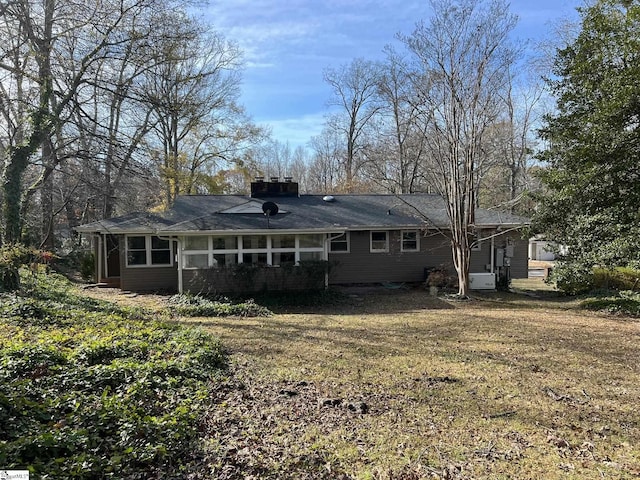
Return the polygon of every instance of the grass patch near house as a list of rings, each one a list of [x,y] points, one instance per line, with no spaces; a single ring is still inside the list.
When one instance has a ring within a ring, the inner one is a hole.
[[[183,321],[201,326],[220,339],[230,351],[235,379],[210,420],[212,450],[233,453],[212,468],[219,478],[236,478],[262,471],[262,478],[347,478],[368,479],[469,478],[624,479],[640,478],[640,323],[630,317],[613,317],[581,310],[574,300],[559,297],[549,300],[503,292],[475,295],[471,302],[450,302],[429,296],[422,290],[389,290],[346,292],[341,301],[318,310],[308,308],[264,318],[194,318]]]

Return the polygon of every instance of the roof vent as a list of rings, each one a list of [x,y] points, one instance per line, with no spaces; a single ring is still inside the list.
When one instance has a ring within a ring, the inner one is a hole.
[[[335,198],[334,197],[330,195],[327,195],[322,198],[324,202],[334,202],[335,200]]]
[[[292,176],[285,176],[284,179],[285,182],[292,182],[293,178]]]
[[[270,179],[271,182],[274,183],[278,182],[279,181],[279,177],[277,176],[271,176]]]

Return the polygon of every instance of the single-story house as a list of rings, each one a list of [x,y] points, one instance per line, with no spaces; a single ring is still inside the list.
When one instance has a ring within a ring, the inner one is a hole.
[[[269,181],[258,179],[251,184],[251,195],[181,195],[165,213],[133,213],[80,226],[75,230],[93,237],[96,257],[96,275],[98,282],[132,291],[166,290],[197,293],[315,288],[337,284],[358,284],[422,282],[429,269],[443,266],[453,273],[451,245],[442,232],[448,225],[442,197],[428,194],[378,194],[300,195],[295,181],[273,178]],[[527,240],[522,240],[518,231],[528,220],[507,213],[478,209],[474,224],[479,242],[473,247],[471,262],[471,288],[494,288],[496,273],[508,271],[512,278],[527,278]]]

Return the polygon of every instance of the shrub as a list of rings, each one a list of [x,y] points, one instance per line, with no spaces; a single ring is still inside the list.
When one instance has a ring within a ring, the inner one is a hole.
[[[30,263],[36,252],[32,249],[20,244],[8,244],[0,247],[0,291],[14,291],[19,289],[20,285],[20,281],[19,270],[20,266]]]
[[[226,297],[222,297],[218,296],[213,299],[198,295],[179,294],[172,296],[169,300],[170,310],[177,315],[192,317],[220,317],[229,316],[252,317],[264,317],[271,316],[272,312],[268,309],[257,304],[254,300],[250,299],[240,303],[234,303]]]
[[[592,290],[594,285],[593,280],[593,273],[591,268],[580,264],[572,264],[559,262],[555,267],[547,281],[551,283],[555,283],[558,289],[564,293],[570,295],[576,295],[588,292]]]
[[[615,294],[596,298],[588,299],[582,302],[581,306],[585,309],[595,311],[599,311],[612,314],[625,315],[636,317],[640,317],[640,294],[632,291],[621,291]]]
[[[73,249],[64,256],[59,264],[68,270],[79,273],[83,280],[88,280],[94,277],[95,273],[95,257],[92,251],[84,249]]]
[[[429,269],[426,281],[426,286],[432,286],[440,288],[457,288],[457,277],[450,274],[449,270],[444,266]]]
[[[559,262],[554,269],[548,281],[556,283],[558,289],[567,294],[572,295],[582,294],[599,290],[616,290],[620,291],[627,290],[636,291],[640,290],[640,270],[627,267],[606,268],[592,267],[577,263],[571,263]]]
[[[609,289],[623,291],[623,290],[640,291],[640,271],[630,268],[619,267],[613,269],[595,268],[593,272],[593,284],[596,289]]]

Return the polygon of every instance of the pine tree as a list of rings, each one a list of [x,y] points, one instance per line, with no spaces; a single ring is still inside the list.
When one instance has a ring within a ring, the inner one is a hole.
[[[621,266],[640,267],[640,81],[640,3],[627,0],[601,0],[587,8],[580,8],[582,23],[581,30],[573,43],[558,52],[555,61],[554,78],[548,81],[557,99],[557,113],[547,117],[541,135],[550,147],[539,156],[548,165],[541,176],[547,190],[536,217],[538,227],[549,239],[567,247],[568,253],[561,263],[568,273],[589,275],[594,266],[609,268]]]

